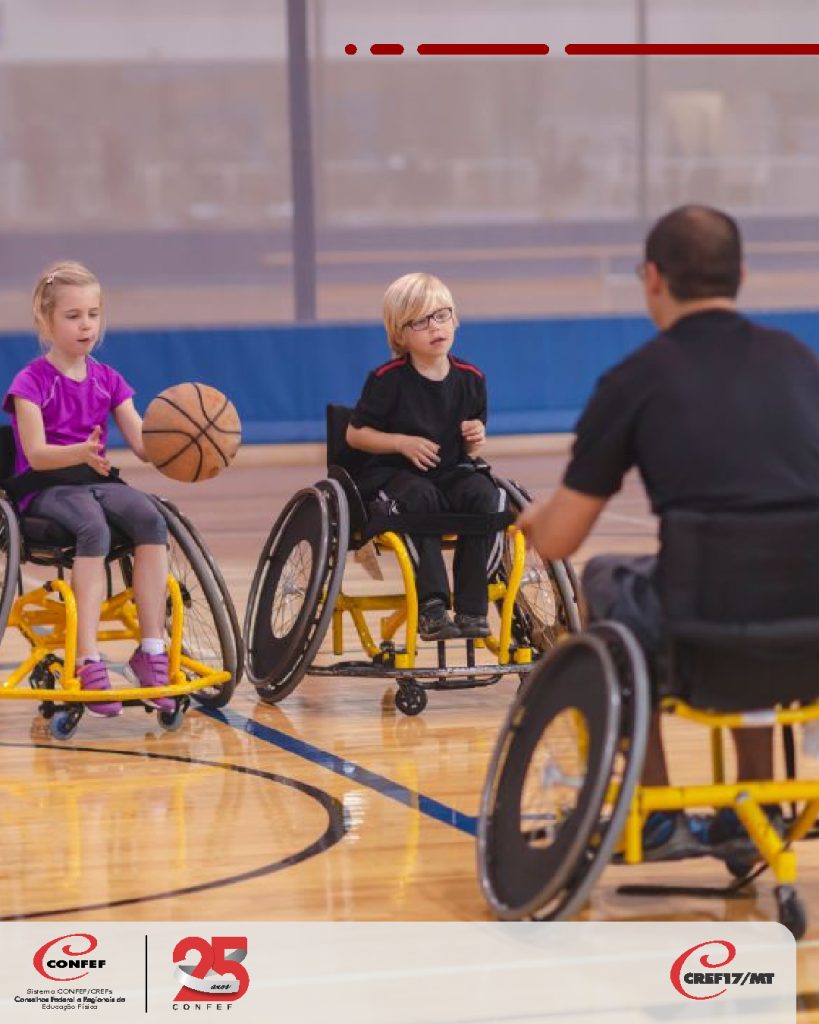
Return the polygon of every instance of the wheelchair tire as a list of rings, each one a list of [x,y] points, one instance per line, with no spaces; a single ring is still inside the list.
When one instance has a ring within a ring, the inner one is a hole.
[[[260,556],[251,586],[245,620],[247,675],[264,701],[277,702],[292,692],[308,670],[325,636],[342,582],[349,540],[349,515],[346,495],[337,481],[329,479],[297,492],[289,501],[274,524]]]
[[[197,690],[191,694],[198,703],[209,708],[224,707],[232,697],[241,674],[237,645],[231,614],[232,602],[220,574],[218,579],[213,570],[212,560],[205,555],[201,538],[196,538],[184,523],[173,506],[158,498],[153,499],[165,519],[168,529],[169,570],[181,587],[184,607],[184,618],[182,647],[183,653],[204,664],[230,673],[231,679],[226,683]]]
[[[621,701],[616,669],[606,643],[598,637],[584,633],[566,640],[543,659],[516,696],[497,740],[482,795],[478,826],[478,874],[484,896],[497,917],[510,920],[535,918],[571,885],[573,873],[581,861],[598,824],[616,754],[621,720]]]
[[[4,498],[0,497],[0,639],[4,634],[13,602],[20,572],[21,540],[20,530],[17,517],[10,503]]]
[[[544,561],[532,549],[527,549],[524,573],[513,615],[513,636],[517,643],[532,647],[541,654],[551,649],[562,635],[578,633],[582,629],[578,596],[579,592],[574,572],[569,561]],[[497,477],[496,482],[507,493],[512,509],[518,512],[531,502],[530,494],[514,483]],[[504,580],[508,579],[512,553],[507,540],[499,573]]]
[[[233,600],[219,565],[209,550],[195,525],[172,503],[166,499],[158,498],[160,502],[175,515],[187,530],[193,542],[199,549],[209,566],[229,619],[234,642],[236,671],[236,686],[241,681],[244,670],[244,647],[241,627]]]
[[[617,622],[601,621],[590,627],[589,633],[598,637],[605,643],[616,669],[621,697],[620,727],[614,765],[609,785],[616,781],[618,791],[611,805],[606,805],[562,891],[554,894],[549,904],[542,907],[535,916],[539,920],[564,920],[571,917],[581,908],[593,886],[609,862],[617,842],[622,834],[635,789],[639,781],[645,756],[651,711],[651,702],[648,672],[643,652],[632,632]]]

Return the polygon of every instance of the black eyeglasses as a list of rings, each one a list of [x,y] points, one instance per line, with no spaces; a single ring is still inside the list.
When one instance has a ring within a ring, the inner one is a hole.
[[[407,322],[404,327],[408,327],[417,332],[423,331],[428,328],[431,322],[438,324],[443,324],[449,322],[453,316],[453,309],[450,307],[444,307],[434,311],[426,316]]]

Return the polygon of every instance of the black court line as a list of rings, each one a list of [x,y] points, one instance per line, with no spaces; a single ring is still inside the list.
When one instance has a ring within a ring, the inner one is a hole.
[[[272,874],[324,852],[339,842],[347,832],[342,804],[339,800],[317,787],[277,774],[244,766],[177,755],[96,747],[71,746],[37,743],[17,743],[0,741],[1,748],[46,749],[50,751],[101,754],[167,761],[218,768],[252,776],[295,789],[318,802],[327,813],[328,823],[324,833],[316,840],[301,850],[281,859],[250,870],[210,881],[145,895],[22,914],[0,916],[0,921],[15,921],[32,920],[60,915],[76,915],[80,913],[128,906],[204,892]]]

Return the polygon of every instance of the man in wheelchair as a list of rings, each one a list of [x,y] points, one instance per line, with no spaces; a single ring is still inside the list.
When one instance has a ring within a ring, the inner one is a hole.
[[[603,376],[578,422],[575,445],[560,488],[549,499],[525,508],[518,523],[542,558],[563,559],[576,551],[631,468],[636,466],[662,529],[660,557],[603,555],[589,561],[582,580],[589,620],[612,619],[628,625],[644,649],[651,672],[655,705],[669,676],[688,702],[716,709],[751,709],[816,699],[813,666],[819,650],[819,569],[816,562],[819,497],[819,364],[810,349],[789,334],[753,323],[738,313],[735,302],[742,276],[740,231],[734,221],[720,210],[690,205],[665,214],[649,232],[639,272],[647,308],[660,333]],[[708,819],[674,810],[649,813],[642,832],[644,859],[670,859],[707,853],[730,858],[749,847],[748,835],[732,809],[724,806]],[[768,780],[774,772],[771,728],[734,729],[738,780]],[[653,715],[642,779],[645,785],[667,785],[668,777],[657,713]],[[781,820],[778,804],[763,808],[778,827]],[[661,657],[671,647],[676,654],[672,673]],[[788,620],[776,630],[766,622]]]
[[[346,440],[349,447],[370,454],[355,481],[364,499],[386,511],[435,514],[446,511],[481,514],[503,511],[506,494],[492,482],[487,466],[474,458],[484,443],[487,405],[485,377],[476,367],[450,355],[458,321],[451,292],[441,281],[429,274],[412,273],[391,283],[384,297],[384,320],[390,347],[397,358],[370,372],[347,429]],[[485,534],[459,534],[453,562],[455,618],[448,616],[449,587],[439,536],[417,534],[406,541],[415,566],[419,605],[419,632],[422,639],[438,641],[457,637],[478,638],[489,636],[487,579],[500,559],[502,536]]]

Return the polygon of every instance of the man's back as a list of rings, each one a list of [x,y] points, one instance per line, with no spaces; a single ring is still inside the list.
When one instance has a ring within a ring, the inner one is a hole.
[[[656,513],[675,508],[710,510],[748,509],[819,503],[819,362],[807,347],[787,333],[764,328],[730,310],[711,310],[684,317],[605,375],[580,422],[574,456],[565,476],[566,486],[605,498],[618,490],[624,473],[636,464]]]

